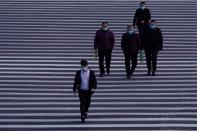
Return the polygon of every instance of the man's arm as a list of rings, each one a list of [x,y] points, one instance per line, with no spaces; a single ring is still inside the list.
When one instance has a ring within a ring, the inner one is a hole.
[[[161,30],[159,28],[159,50],[163,50],[163,38]]]
[[[147,11],[147,20],[149,21],[151,18],[151,14],[149,8]]]
[[[115,33],[111,32],[112,33],[111,36],[111,40],[112,48],[113,50],[115,43],[115,39],[114,34]]]
[[[121,41],[121,47],[123,51],[124,53],[126,49],[125,44],[125,35],[123,33]]]
[[[95,35],[94,42],[94,49],[96,50],[98,47],[98,30]]]
[[[73,91],[75,94],[78,86],[78,72],[76,72],[75,79],[74,80]]]
[[[136,10],[133,21],[133,27],[137,26],[136,25],[136,22],[138,18],[138,10]]]

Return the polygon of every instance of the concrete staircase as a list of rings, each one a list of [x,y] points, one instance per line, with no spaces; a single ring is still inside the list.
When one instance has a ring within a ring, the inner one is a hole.
[[[146,76],[146,67],[145,62],[138,62],[138,66],[131,80],[126,79],[123,54],[120,45],[120,40],[122,35],[126,30],[126,25],[132,23],[135,10],[139,7],[139,1],[134,0],[44,0],[1,0],[0,3],[0,131],[72,131],[76,130],[85,131],[115,131],[119,130],[123,131],[134,131],[169,130],[184,131],[197,130],[197,36],[197,2],[192,0],[184,1],[147,1],[147,7],[151,10],[152,18],[158,19],[158,25],[163,32],[164,40],[164,50],[159,54],[158,61],[158,70],[156,76]],[[72,88],[75,71],[80,68],[79,63],[80,59],[84,58],[88,59],[90,67],[99,75],[98,62],[94,60],[93,53],[93,41],[96,29],[100,28],[100,23],[105,20],[109,21],[111,30],[115,33],[116,43],[112,58],[111,75],[103,78],[97,77],[98,81],[98,89],[93,97],[88,119],[86,123],[81,123],[80,118],[78,96],[74,97],[72,93]]]

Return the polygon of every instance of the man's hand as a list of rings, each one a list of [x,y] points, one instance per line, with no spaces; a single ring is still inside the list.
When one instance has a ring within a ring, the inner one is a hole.
[[[143,20],[141,22],[143,25],[145,21]]]
[[[94,49],[94,56],[95,60],[97,60],[98,54],[98,50],[96,49]]]
[[[92,90],[91,88],[91,93],[94,93],[95,91],[94,87]]]

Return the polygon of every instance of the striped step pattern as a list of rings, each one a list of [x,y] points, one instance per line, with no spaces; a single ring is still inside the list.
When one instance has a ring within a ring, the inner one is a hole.
[[[139,62],[136,70],[130,81],[125,77],[124,59],[120,44],[121,35],[125,32],[126,25],[132,23],[134,12],[139,6],[139,1],[135,0],[58,0],[1,0],[0,3],[0,131],[86,131],[84,130],[92,131],[138,131],[159,131],[184,131],[197,130],[197,36],[197,2],[190,0],[162,1],[151,0],[147,2],[147,6],[151,10],[152,18],[158,19],[158,25],[163,32],[164,40],[164,50],[159,53],[158,60],[158,70],[156,76],[146,76],[146,67],[145,62]],[[105,20],[109,21],[111,30],[115,33],[116,43],[112,58],[111,74],[103,78],[97,77],[98,81],[98,87],[97,91],[93,97],[88,118],[86,123],[80,123],[80,117],[78,96],[74,97],[72,93],[72,88],[75,71],[80,68],[79,63],[80,59],[84,58],[88,59],[90,67],[95,71],[98,77],[99,72],[98,67],[98,63],[93,56],[93,41],[96,29],[100,28],[100,23]]]

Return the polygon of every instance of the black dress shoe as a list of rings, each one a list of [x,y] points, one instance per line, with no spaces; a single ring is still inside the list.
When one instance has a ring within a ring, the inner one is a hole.
[[[87,111],[84,115],[85,118],[87,118],[88,114],[87,116]]]
[[[149,70],[148,69],[147,75],[151,75],[151,71]]]
[[[152,71],[152,76],[155,76],[155,71]]]
[[[100,77],[104,77],[104,74],[100,74]]]
[[[85,122],[85,116],[81,116],[81,122]]]
[[[107,74],[109,75],[110,74],[110,70],[107,70]]]
[[[133,72],[135,71],[130,71],[130,75],[133,75]]]
[[[126,75],[128,80],[129,79],[131,78],[129,74]]]

